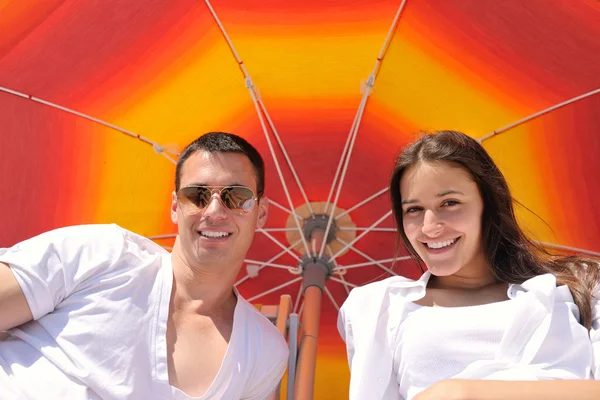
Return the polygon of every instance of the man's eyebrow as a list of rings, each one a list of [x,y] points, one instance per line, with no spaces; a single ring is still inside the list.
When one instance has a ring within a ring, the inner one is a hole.
[[[187,185],[188,186],[200,186],[213,187],[217,187],[206,183],[198,183],[194,182]],[[246,187],[246,185],[239,183],[230,183],[232,184],[222,185],[222,187],[235,186],[242,186]]]
[[[440,193],[435,196],[439,198],[452,194],[456,194],[465,196],[464,195],[464,193],[460,191],[456,190],[447,190],[445,191]],[[408,199],[402,201],[402,204],[413,204],[418,202],[418,200],[414,199]]]

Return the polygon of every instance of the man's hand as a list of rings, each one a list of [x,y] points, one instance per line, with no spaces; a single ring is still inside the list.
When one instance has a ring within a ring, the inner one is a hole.
[[[414,397],[413,400],[475,400],[469,393],[469,381],[463,380],[455,380],[451,379],[438,382]]]
[[[478,380],[469,380],[451,379],[439,382],[415,396],[413,400],[538,400],[563,400],[573,398],[580,400],[595,400],[600,399],[600,381],[592,380],[558,380],[524,381]]]

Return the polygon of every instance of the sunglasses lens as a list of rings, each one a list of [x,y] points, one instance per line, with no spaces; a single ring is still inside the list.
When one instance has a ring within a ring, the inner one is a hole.
[[[224,205],[235,214],[242,215],[248,214],[254,209],[256,202],[254,194],[252,190],[246,187],[237,186],[223,187],[220,192],[221,200]],[[213,191],[208,187],[198,186],[188,186],[180,189],[177,194],[178,200],[184,212],[188,214],[194,214],[203,210],[207,207],[211,200]]]
[[[256,202],[254,194],[250,188],[234,186],[232,187],[225,187],[221,192],[221,198],[226,207],[230,209],[233,212],[241,215],[250,213],[254,209]]]
[[[209,188],[203,187],[196,187],[192,186],[182,188],[178,193],[178,200],[185,210],[185,211],[189,213],[193,213],[203,209],[207,206],[210,201],[211,197],[211,192]]]

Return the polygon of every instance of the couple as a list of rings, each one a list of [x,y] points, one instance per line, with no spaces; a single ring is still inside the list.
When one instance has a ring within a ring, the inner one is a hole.
[[[171,216],[179,232],[172,254],[144,238],[113,225],[71,227],[48,232],[0,252],[0,330],[10,330],[0,342],[0,399],[24,398],[113,399],[267,399],[273,392],[286,367],[287,347],[280,333],[232,288],[256,228],[265,225],[268,204],[264,194],[264,165],[258,152],[244,140],[231,134],[211,133],[199,138],[184,150],[177,164]],[[350,399],[561,399],[574,395],[579,399],[600,398],[600,385],[588,379],[597,373],[592,351],[598,338],[598,300],[592,297],[599,276],[593,260],[549,258],[524,236],[515,219],[509,190],[502,175],[479,143],[458,132],[444,131],[424,136],[401,153],[390,183],[393,209],[404,246],[427,271],[418,281],[395,277],[354,289],[340,312],[339,327],[347,345],[351,372]]]

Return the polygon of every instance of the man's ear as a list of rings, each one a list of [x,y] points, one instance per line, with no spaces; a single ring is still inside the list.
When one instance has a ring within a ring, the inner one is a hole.
[[[171,219],[174,224],[178,224],[178,220],[177,209],[178,206],[176,193],[172,191],[172,200],[170,212],[171,215]]]
[[[258,205],[258,212],[256,228],[258,229],[262,228],[266,224],[268,216],[269,201],[267,197],[266,196],[262,196],[259,200]]]

